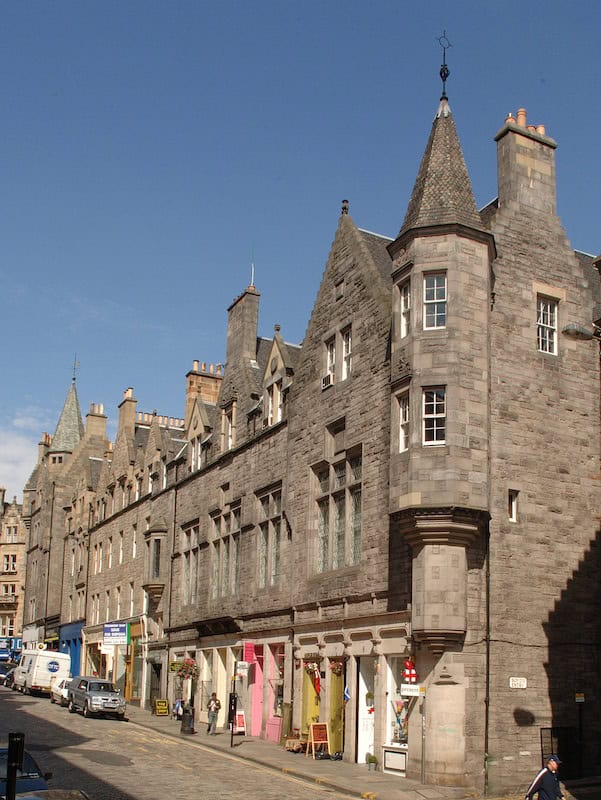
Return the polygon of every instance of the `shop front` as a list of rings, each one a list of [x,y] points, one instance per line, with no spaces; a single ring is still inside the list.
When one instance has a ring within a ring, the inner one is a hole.
[[[60,652],[69,654],[71,661],[70,671],[72,676],[76,676],[82,674],[81,668],[83,633],[83,622],[79,621],[60,626],[59,631],[59,648]]]
[[[304,633],[295,637],[294,646],[293,694],[294,708],[292,726],[304,737],[309,736],[311,724],[327,722],[330,752],[342,752],[345,759],[358,763],[375,762],[379,769],[404,775],[409,744],[409,718],[417,704],[403,692],[405,662],[409,654],[410,643],[408,623],[391,623],[387,625],[377,624],[361,627],[330,630],[324,633]]]

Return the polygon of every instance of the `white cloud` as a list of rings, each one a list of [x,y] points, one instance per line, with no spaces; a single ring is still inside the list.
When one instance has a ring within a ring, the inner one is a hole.
[[[12,502],[13,496],[17,496],[18,502],[22,502],[22,491],[37,461],[37,441],[40,437],[28,436],[18,431],[0,428],[0,485],[6,489],[5,501]]]
[[[47,429],[49,415],[47,410],[34,406],[29,406],[17,411],[11,421],[11,426],[19,430],[26,430],[33,431],[39,434],[40,431]]]

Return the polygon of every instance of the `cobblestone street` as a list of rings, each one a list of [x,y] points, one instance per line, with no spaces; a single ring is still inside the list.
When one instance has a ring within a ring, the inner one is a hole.
[[[51,704],[47,699],[27,697],[0,689],[0,740],[6,741],[9,732],[19,731],[25,734],[26,748],[33,753],[43,769],[52,771],[51,788],[81,788],[88,792],[93,800],[159,800],[178,797],[212,800],[219,798],[261,797],[269,800],[289,796],[304,800],[328,791],[285,775],[202,746],[184,736],[178,739],[132,724],[105,719],[87,719]]]

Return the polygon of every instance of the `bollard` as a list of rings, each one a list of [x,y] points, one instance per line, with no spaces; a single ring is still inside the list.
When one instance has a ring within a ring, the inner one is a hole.
[[[194,708],[189,706],[190,705],[185,705],[183,709],[181,725],[180,732],[183,734],[195,734],[194,725]]]

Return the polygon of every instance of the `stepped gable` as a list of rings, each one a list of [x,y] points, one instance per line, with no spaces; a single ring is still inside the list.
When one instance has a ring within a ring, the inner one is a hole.
[[[470,180],[448,101],[444,97],[440,102],[416,180],[407,211],[399,236],[412,229],[444,224],[460,224],[470,227],[481,229],[482,225],[473,194]]]
[[[75,384],[75,379],[73,379],[71,384],[54,434],[49,449],[48,453],[72,453],[82,437],[84,433],[84,429],[80,407]]]

